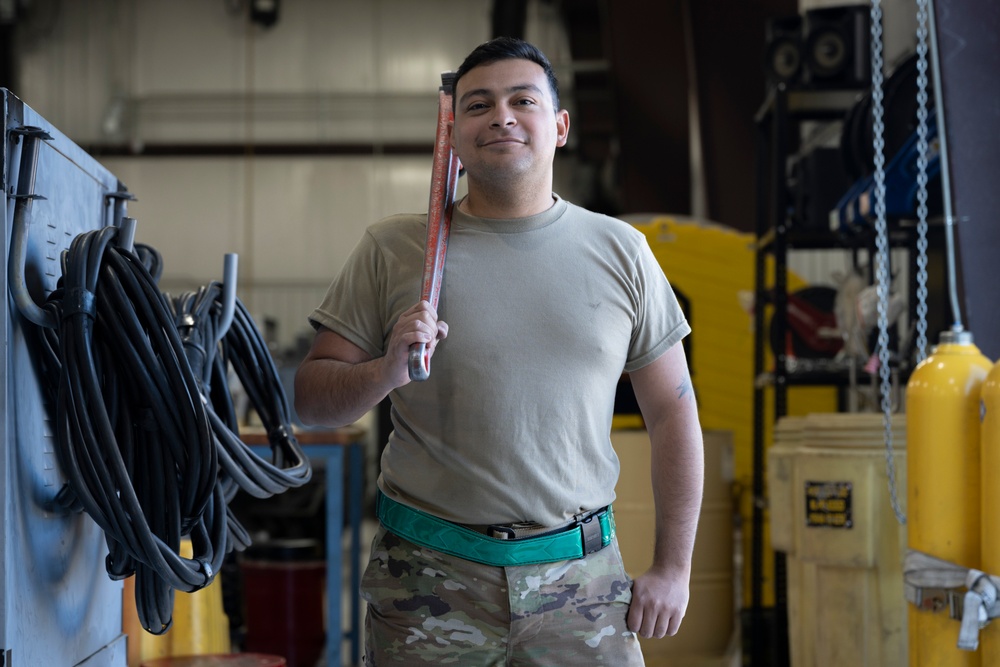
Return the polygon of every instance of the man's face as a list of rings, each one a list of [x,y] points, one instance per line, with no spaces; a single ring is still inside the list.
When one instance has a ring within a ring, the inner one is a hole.
[[[455,119],[451,135],[451,145],[465,168],[471,181],[502,183],[523,175],[550,175],[555,149],[566,144],[569,125],[568,112],[555,110],[547,77],[540,66],[528,60],[508,59],[473,68],[460,79],[455,94]]]

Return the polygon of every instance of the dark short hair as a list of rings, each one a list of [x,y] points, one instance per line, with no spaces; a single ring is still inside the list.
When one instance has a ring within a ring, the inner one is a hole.
[[[475,67],[509,59],[522,59],[536,63],[543,69],[548,81],[553,100],[554,110],[559,111],[559,95],[557,78],[549,61],[542,51],[535,46],[523,40],[510,37],[498,37],[480,45],[468,55],[457,71],[454,80],[454,87],[457,91],[458,80]]]

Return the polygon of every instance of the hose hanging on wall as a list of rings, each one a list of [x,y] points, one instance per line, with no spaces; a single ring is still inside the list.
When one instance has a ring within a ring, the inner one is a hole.
[[[209,420],[218,443],[220,479],[227,493],[235,493],[235,486],[258,498],[266,498],[292,487],[299,487],[310,479],[311,469],[291,431],[291,412],[269,350],[244,305],[237,298],[231,322],[221,337],[217,321],[222,311],[222,284],[213,283],[197,292],[182,294],[170,302],[192,367],[207,391]],[[266,461],[252,451],[239,439],[237,419],[228,387],[226,371],[228,365],[232,366],[258,414],[267,433],[274,457],[274,463]]]
[[[65,509],[85,510],[105,532],[109,553],[105,567],[114,580],[136,574],[136,606],[141,625],[155,635],[170,629],[174,589],[190,592],[210,584],[228,551],[247,547],[251,539],[227,506],[240,488],[257,497],[266,497],[309,482],[312,469],[291,432],[290,411],[267,347],[244,306],[218,283],[173,300],[159,291],[156,281],[163,264],[158,252],[148,246],[120,247],[113,242],[120,231],[116,226],[78,235],[61,257],[63,276],[43,307],[56,326],[31,326],[37,368],[54,409],[57,455],[67,483],[55,499]],[[240,439],[227,381],[226,365],[231,363],[266,425],[275,458],[270,463],[255,454]],[[190,559],[179,556],[181,536],[190,536],[194,552]]]

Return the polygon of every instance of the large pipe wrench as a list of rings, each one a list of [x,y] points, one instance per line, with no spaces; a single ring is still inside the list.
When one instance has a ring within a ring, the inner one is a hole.
[[[453,101],[455,73],[447,72],[441,74],[442,84],[439,89],[439,103],[437,129],[432,169],[421,299],[428,301],[436,311],[438,306],[443,277],[447,247],[460,167],[459,159],[452,152],[449,137],[449,127],[454,118]],[[426,343],[416,343],[410,346],[408,361],[409,378],[416,381],[427,380],[430,372],[430,355]]]

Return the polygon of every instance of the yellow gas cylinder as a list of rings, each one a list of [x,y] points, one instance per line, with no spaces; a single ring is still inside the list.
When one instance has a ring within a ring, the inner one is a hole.
[[[908,545],[911,549],[967,567],[980,569],[980,408],[981,386],[993,365],[973,343],[971,332],[948,332],[941,334],[940,343],[912,374],[907,386],[906,401],[908,466],[907,503]],[[914,667],[980,667],[981,663],[979,653],[957,649],[959,622],[951,619],[947,605],[942,609],[920,609],[909,605],[909,666]]]
[[[981,570],[992,575],[1000,573],[1000,501],[1000,490],[996,481],[1000,478],[1000,361],[988,373],[981,390],[981,466],[982,470]],[[1000,624],[995,620],[980,631],[980,649],[983,665],[1000,665]]]

